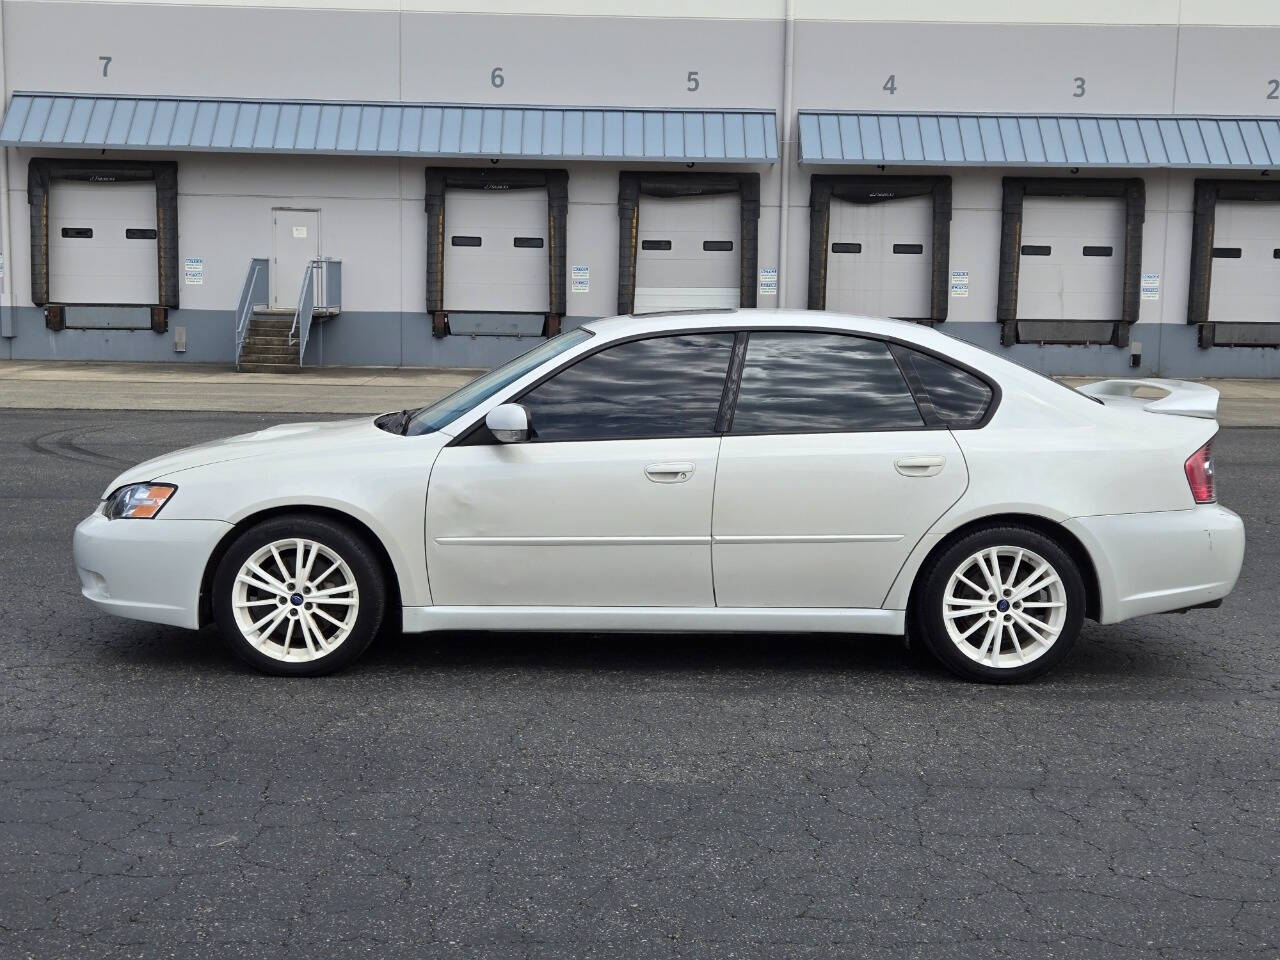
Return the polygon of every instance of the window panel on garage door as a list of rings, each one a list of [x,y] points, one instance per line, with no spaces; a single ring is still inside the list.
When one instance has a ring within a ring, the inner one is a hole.
[[[634,311],[638,313],[675,309],[699,309],[740,306],[740,200],[736,194],[704,197],[662,198],[644,196],[640,198]]]
[[[827,270],[827,309],[865,315],[905,318],[927,318],[931,311],[933,206],[932,196],[920,196],[864,205],[833,199],[831,205]]]
[[[1123,284],[1125,221],[1125,204],[1121,198],[1027,197],[1024,202],[1018,285],[1017,318],[1022,319],[1069,320],[1115,320],[1120,316]]]
[[[158,297],[158,270],[155,182],[108,183],[54,180],[49,195],[49,273],[51,301],[59,303],[122,304],[156,304]]]
[[[1222,322],[1280,321],[1280,203],[1251,201],[1220,201],[1216,204],[1209,309],[1209,320]]]
[[[463,311],[546,313],[549,306],[548,200],[545,188],[508,190],[448,190],[445,202],[444,246],[445,310]]]

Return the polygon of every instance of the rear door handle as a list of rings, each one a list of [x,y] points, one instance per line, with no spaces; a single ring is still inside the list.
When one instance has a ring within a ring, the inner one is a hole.
[[[945,457],[937,455],[925,455],[923,456],[911,456],[898,458],[895,462],[896,469],[901,475],[909,477],[928,477],[937,475],[942,471],[946,461]]]
[[[679,483],[687,481],[694,472],[695,466],[693,462],[662,462],[648,465],[645,469],[645,474],[648,479],[657,483]]]

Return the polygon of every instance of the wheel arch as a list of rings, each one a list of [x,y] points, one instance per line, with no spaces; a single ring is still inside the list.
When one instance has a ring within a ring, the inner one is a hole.
[[[932,561],[960,539],[974,532],[985,528],[1008,525],[1025,527],[1044,535],[1063,549],[1076,564],[1084,584],[1086,597],[1085,617],[1098,621],[1101,613],[1102,599],[1097,567],[1087,548],[1077,536],[1060,522],[1035,514],[1010,512],[992,514],[971,519],[951,530],[937,540],[911,571],[911,580],[906,602],[908,616],[922,583],[921,573],[927,569]]]
[[[366,542],[377,558],[387,586],[387,610],[399,611],[402,605],[400,577],[388,551],[381,539],[367,524],[348,512],[325,506],[302,504],[298,505],[282,505],[261,509],[242,518],[227,531],[211,551],[201,578],[198,608],[199,625],[202,627],[212,622],[212,583],[221,560],[239,536],[252,527],[267,520],[286,515],[316,517],[335,521],[349,528]]]

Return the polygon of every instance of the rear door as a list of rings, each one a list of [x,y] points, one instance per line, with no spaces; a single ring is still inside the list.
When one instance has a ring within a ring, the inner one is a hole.
[[[151,182],[94,182],[57,180],[52,185],[49,203],[49,274],[51,299],[58,303],[146,305],[158,302],[158,264],[155,183]]]
[[[933,200],[928,196],[889,200],[872,204],[857,204],[836,199],[831,201],[826,302],[829,309],[854,314],[900,318],[928,318],[931,313]]]
[[[1280,202],[1219,201],[1216,206],[1210,300],[1210,320],[1228,322],[1280,321]]]
[[[1032,320],[1072,320],[1115,321],[1121,313],[1123,283],[1125,204],[1120,198],[1029,197],[1025,198],[1018,284],[1017,318]]]
[[[967,471],[958,446],[947,429],[928,429],[889,347],[882,342],[834,333],[795,331],[752,331],[730,428],[722,442],[716,484],[712,550],[717,606],[725,607],[879,608],[902,563],[928,528],[961,496],[967,484]]]
[[[528,444],[499,444],[484,429],[441,452],[430,476],[427,509],[428,570],[434,602],[441,605],[714,607],[711,567],[711,513],[719,438],[715,430],[735,336],[732,332],[661,336],[613,345],[578,361],[517,399],[530,413],[535,436]]]
[[[679,309],[737,308],[740,304],[740,199],[736,193],[701,197],[663,198],[644,196],[640,198],[634,311],[639,313]]]

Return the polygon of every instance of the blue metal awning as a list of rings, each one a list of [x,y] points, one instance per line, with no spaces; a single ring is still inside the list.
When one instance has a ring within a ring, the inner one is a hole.
[[[773,110],[661,110],[564,107],[530,107],[126,97],[15,92],[0,126],[0,145],[17,147],[434,157],[444,158],[491,157],[568,160],[677,161],[764,164],[778,161],[778,141]]]
[[[898,164],[922,166],[1056,166],[1164,168],[1263,168],[1280,166],[1280,120],[1264,118],[971,114],[900,114],[802,111],[799,116],[801,162],[812,164]]]

